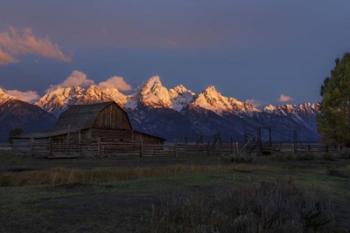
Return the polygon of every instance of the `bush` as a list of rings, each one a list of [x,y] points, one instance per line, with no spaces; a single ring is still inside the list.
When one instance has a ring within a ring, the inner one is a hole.
[[[336,161],[336,156],[333,154],[328,152],[328,153],[323,154],[323,159],[325,160],[332,161]]]
[[[313,160],[315,159],[315,155],[311,153],[301,153],[299,154],[295,157],[299,160],[306,160],[308,161]]]
[[[242,154],[243,153],[239,154],[235,154],[231,155],[231,162],[242,163],[249,163],[253,162],[254,158],[251,154],[244,154],[246,153]]]
[[[340,170],[329,168],[327,171],[328,175],[342,178],[348,178],[349,176],[344,172]]]
[[[349,151],[345,151],[340,153],[340,158],[345,159],[350,159],[350,152]]]
[[[257,185],[246,186],[235,189],[212,196],[199,194],[188,197],[186,196],[180,196],[164,202],[158,207],[153,210],[149,229],[149,233],[161,233],[165,232],[170,233],[229,233],[233,232],[238,233],[251,233],[255,232],[266,233],[276,233],[327,232],[336,232],[331,205],[325,201],[315,199],[306,195],[295,187],[292,181],[264,182]]]

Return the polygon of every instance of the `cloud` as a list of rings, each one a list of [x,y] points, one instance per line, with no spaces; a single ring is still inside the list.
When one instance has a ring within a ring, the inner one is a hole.
[[[62,51],[56,43],[50,41],[49,37],[41,38],[34,35],[31,28],[27,28],[21,31],[17,31],[14,27],[9,27],[8,31],[0,32],[0,63],[7,64],[15,62],[14,56],[31,54],[29,55],[36,55],[65,62],[70,62],[71,58]]]
[[[125,81],[123,77],[115,76],[113,76],[111,77],[105,81],[100,82],[99,85],[100,86],[106,87],[110,87],[118,89],[120,91],[128,91],[132,90],[132,87]]]
[[[283,94],[281,94],[278,99],[278,101],[284,103],[293,101],[293,98],[290,96]]]
[[[5,65],[16,62],[15,58],[14,58],[9,54],[4,51],[1,50],[1,47],[0,49],[0,65],[3,64],[1,65]]]
[[[94,81],[89,79],[88,79],[86,74],[80,71],[74,70],[66,79],[65,81],[64,81],[60,84],[57,86],[67,87],[71,87],[82,86],[86,87],[94,84]]]
[[[36,91],[27,91],[11,90],[7,90],[6,93],[11,96],[15,97],[15,98],[25,102],[32,103],[33,103],[40,98],[38,97],[40,97]]]

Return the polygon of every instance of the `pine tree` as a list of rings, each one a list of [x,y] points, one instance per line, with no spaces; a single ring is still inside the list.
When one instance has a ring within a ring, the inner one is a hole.
[[[318,127],[324,141],[328,143],[341,143],[350,145],[350,53],[346,53],[341,60],[337,59],[335,67],[331,72],[330,76],[325,79],[321,89],[321,94],[322,98],[319,117],[318,115]]]

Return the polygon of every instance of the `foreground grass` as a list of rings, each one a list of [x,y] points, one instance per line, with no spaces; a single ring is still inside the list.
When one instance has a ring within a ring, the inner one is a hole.
[[[157,208],[162,206],[161,200],[172,200],[173,197],[186,195],[190,197],[200,194],[209,198],[213,195],[224,193],[233,188],[240,189],[253,189],[263,182],[271,182],[292,180],[298,190],[303,190],[311,195],[322,196],[334,204],[335,208],[335,221],[343,228],[350,228],[349,222],[350,216],[350,185],[349,181],[350,173],[350,160],[327,161],[323,160],[301,161],[291,161],[257,160],[252,163],[233,164],[216,160],[183,163],[163,161],[133,161],[134,166],[130,166],[128,160],[126,167],[120,161],[98,160],[92,160],[38,161],[39,166],[31,159],[13,158],[13,161],[2,162],[3,170],[0,174],[0,232],[24,232],[28,233],[55,232],[146,232],[153,216],[157,213]]]
[[[0,175],[0,186],[15,186],[38,185],[53,185],[76,184],[102,184],[134,179],[137,179],[151,177],[164,177],[175,176],[189,173],[194,175],[198,173],[228,172],[234,170],[237,166],[214,166],[192,165],[174,165],[170,166],[167,166],[155,168],[148,167],[148,168],[99,168],[86,170],[74,168],[55,168],[46,170],[15,172],[5,172]]]

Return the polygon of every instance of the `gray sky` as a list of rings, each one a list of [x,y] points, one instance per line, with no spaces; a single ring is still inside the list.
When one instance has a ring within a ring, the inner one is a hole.
[[[181,83],[197,92],[213,83],[223,94],[243,99],[254,99],[262,103],[275,103],[280,94],[292,96],[295,102],[317,101],[319,97],[319,87],[333,66],[335,58],[350,50],[350,1],[346,0],[177,0],[94,0],[55,1],[51,0],[0,0],[0,32],[8,32],[10,26],[20,32],[25,28],[31,28],[34,35],[40,38],[46,38],[72,59],[68,63],[53,51],[41,52],[30,47],[25,50],[14,49],[10,51],[17,62],[0,66],[0,86],[10,89],[35,90],[41,93],[50,85],[63,81],[72,70],[81,70],[97,82],[114,75],[122,76],[135,87],[154,74],[160,75],[165,85],[172,86]]]

